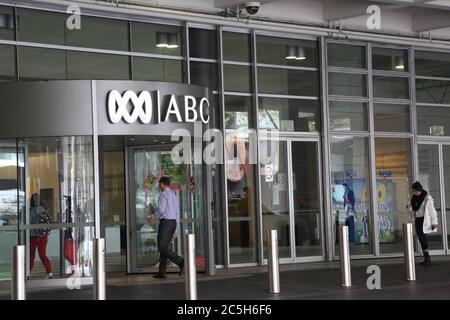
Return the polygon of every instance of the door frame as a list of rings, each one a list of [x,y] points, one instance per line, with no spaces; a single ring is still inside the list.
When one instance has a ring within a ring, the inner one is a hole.
[[[287,177],[288,179],[288,187],[289,227],[289,236],[291,257],[287,258],[280,258],[279,260],[280,264],[288,264],[310,262],[325,261],[326,257],[325,248],[326,243],[324,225],[324,209],[323,205],[324,201],[323,190],[322,161],[321,144],[320,137],[315,135],[296,135],[279,133],[279,135],[275,138],[265,138],[259,140],[274,140],[286,142],[287,155],[287,161],[286,166],[289,173]],[[317,175],[319,191],[319,229],[321,240],[321,246],[322,254],[317,256],[299,257],[296,256],[295,227],[295,217],[294,210],[292,166],[293,159],[292,156],[292,142],[301,142],[312,143],[316,145],[316,149],[318,160],[317,171]],[[260,212],[261,230],[260,234],[261,238],[261,244],[264,235],[262,234],[263,230],[262,203],[260,203]],[[263,256],[263,265],[268,264],[268,259]],[[260,176],[262,174],[260,166],[258,164]],[[260,250],[263,255],[265,250]]]
[[[434,139],[418,139],[417,144],[417,155],[419,158],[419,149],[420,145],[432,145],[437,146],[438,150],[438,163],[440,191],[440,195],[441,217],[440,216],[442,235],[443,249],[434,250],[430,250],[430,253],[434,255],[443,255],[450,254],[449,244],[448,239],[447,218],[446,211],[447,211],[445,195],[445,183],[443,151],[443,146],[450,146],[450,141],[437,141]],[[416,176],[419,177],[419,163],[418,161]]]

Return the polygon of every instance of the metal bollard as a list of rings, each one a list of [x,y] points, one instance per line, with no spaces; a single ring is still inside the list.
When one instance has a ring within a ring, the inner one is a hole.
[[[415,264],[414,249],[414,245],[413,228],[412,223],[404,223],[403,226],[404,248],[405,263],[406,271],[406,279],[409,281],[416,281]]]
[[[12,268],[11,291],[11,300],[26,300],[25,279],[25,245],[17,245],[19,246],[14,246],[12,252],[11,256],[12,258],[11,262]]]
[[[277,230],[268,230],[268,266],[270,286],[270,293],[280,293],[280,285],[279,266],[278,243],[277,234]]]
[[[94,300],[106,300],[106,284],[105,261],[105,238],[95,238],[94,241]]]
[[[351,287],[351,269],[350,260],[349,239],[348,226],[340,226],[339,232],[340,254],[341,276],[341,285],[345,287]]]
[[[195,259],[196,255],[195,250],[195,234],[188,234],[185,238],[185,247],[184,245],[185,253],[185,262],[186,276],[185,280],[186,296],[186,300],[197,300],[197,291],[196,268],[196,263]]]

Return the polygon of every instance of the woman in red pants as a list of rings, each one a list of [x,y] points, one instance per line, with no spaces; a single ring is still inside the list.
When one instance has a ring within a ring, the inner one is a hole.
[[[32,271],[34,264],[36,248],[38,249],[38,253],[41,260],[46,270],[47,278],[52,278],[53,276],[51,263],[46,254],[47,243],[48,241],[48,236],[50,232],[50,229],[31,229],[30,232],[30,272]],[[39,195],[37,194],[32,194],[30,202],[30,224],[39,224],[50,223],[50,218],[48,214],[46,209],[41,205]]]

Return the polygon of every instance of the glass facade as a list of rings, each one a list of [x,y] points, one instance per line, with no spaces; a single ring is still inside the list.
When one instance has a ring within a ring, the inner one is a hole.
[[[222,173],[216,187],[224,203],[223,212],[214,212],[214,250],[216,265],[263,264],[267,230],[274,226],[279,232],[281,258],[336,256],[337,249],[328,253],[319,243],[323,240],[336,244],[337,226],[346,224],[352,227],[352,255],[402,254],[401,226],[407,216],[404,204],[410,197],[410,183],[421,179],[440,202],[450,191],[450,187],[442,186],[438,166],[443,165],[447,176],[447,164],[436,163],[436,157],[447,158],[447,147],[412,145],[411,141],[439,137],[441,143],[450,136],[450,60],[447,52],[433,52],[415,48],[325,39],[325,48],[321,48],[317,38],[290,38],[286,35],[242,28],[238,31],[214,26],[169,25],[86,16],[82,30],[67,30],[65,13],[1,6],[0,13],[7,23],[0,28],[0,81],[71,80],[82,79],[141,80],[196,84],[211,88],[218,102],[212,125],[225,133],[224,148],[228,162],[215,168]],[[111,270],[125,268],[125,237],[126,213],[124,191],[126,176],[123,149],[104,153],[105,220],[106,238],[115,243],[110,254]],[[60,137],[58,141],[27,139],[31,159],[44,159],[55,168],[69,170],[68,158],[91,166],[93,161],[80,155],[82,149],[91,157],[92,144],[87,137]],[[287,138],[280,142],[280,152],[275,165],[280,173],[293,172],[289,185],[265,180],[266,166],[250,163],[249,158],[255,133],[264,129],[276,131]],[[12,208],[2,208],[1,243],[12,243],[17,235]],[[6,194],[21,191],[17,177],[22,166],[7,166],[0,174]],[[57,187],[38,184],[57,173],[45,174],[41,163],[28,176],[35,185],[29,192],[42,194]],[[89,210],[85,201],[91,196],[90,185],[70,204],[72,208],[79,207],[84,217]],[[61,264],[61,244],[50,238],[48,247],[56,253],[49,258],[63,272],[68,262]],[[59,192],[48,205],[58,220],[57,211],[63,212],[68,205]],[[321,215],[320,193],[326,188],[332,210]],[[301,145],[305,136],[319,145],[329,144],[329,153],[316,152],[311,145]],[[0,154],[12,161],[25,156],[25,150],[13,155],[6,143]],[[440,235],[432,239],[434,251],[448,247],[440,228]],[[324,179],[315,181],[308,174],[316,169],[331,177],[331,186]],[[90,240],[91,225],[72,229]],[[47,150],[55,157],[63,148],[69,155],[67,159],[52,159]],[[322,238],[326,223],[331,224],[334,233]],[[190,201],[199,203],[202,191],[198,190]],[[322,161],[328,163],[329,173],[316,166]],[[415,154],[419,156],[418,173],[413,172]],[[197,217],[191,217],[194,221],[187,228],[198,229]],[[302,177],[308,177],[308,190],[303,190]],[[155,258],[144,253],[144,264]],[[192,169],[191,175],[203,175],[200,169]],[[28,192],[20,202],[30,202]],[[1,258],[0,264],[9,263],[9,258]],[[329,134],[324,140],[322,133],[326,128]],[[92,217],[79,222],[92,223]],[[325,68],[325,78],[321,80],[321,71]],[[19,23],[15,29],[14,13]],[[326,63],[321,65],[321,53]]]

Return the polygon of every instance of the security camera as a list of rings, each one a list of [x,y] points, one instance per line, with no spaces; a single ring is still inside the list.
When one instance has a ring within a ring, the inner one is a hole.
[[[256,15],[259,10],[261,3],[256,1],[245,2],[244,6],[246,10],[249,15]]]

